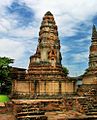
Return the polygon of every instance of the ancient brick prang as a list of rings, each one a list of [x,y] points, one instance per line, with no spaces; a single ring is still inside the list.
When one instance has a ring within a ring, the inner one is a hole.
[[[42,63],[40,62],[48,63],[53,66],[56,66],[57,64],[61,64],[61,60],[60,45],[60,41],[58,37],[58,33],[56,24],[53,16],[51,12],[48,11],[45,15],[44,14],[43,20],[41,24],[39,35],[38,43],[39,41],[39,43],[37,47],[36,53],[32,56],[30,58],[31,63]]]
[[[57,26],[55,22],[54,17],[50,11],[48,11],[44,16],[42,21],[41,23],[39,35],[37,48],[35,54],[30,57],[30,61],[28,69],[26,75],[25,79],[20,81],[15,80],[13,83],[13,93],[18,94],[18,98],[21,97],[25,96],[26,98],[30,96],[31,98],[42,97],[51,97],[52,95],[58,97],[66,94],[67,93],[73,93],[75,90],[74,82],[68,78],[64,72],[61,62],[62,59],[60,49],[60,41],[58,35],[58,31]]]
[[[87,69],[83,79],[83,84],[97,84],[97,31],[95,25],[93,25],[92,34],[92,43],[90,47],[89,63],[89,65],[88,69]]]
[[[58,95],[65,94],[65,92],[72,92],[73,89],[72,86],[73,83],[69,81],[65,74],[64,73],[61,63],[61,59],[60,45],[60,41],[58,35],[57,25],[56,24],[53,16],[51,12],[49,11],[44,15],[43,20],[40,27],[39,37],[38,41],[39,43],[37,47],[36,53],[30,57],[30,61],[28,71],[26,78],[28,80],[32,82],[32,85],[31,90],[33,94],[42,95]],[[70,86],[71,84],[71,89],[69,90],[67,90]],[[66,87],[67,85],[67,89]]]
[[[93,25],[92,34],[92,42],[91,40],[92,43],[90,47],[89,62],[89,66],[84,75],[83,76],[83,81],[82,79],[83,84],[82,85],[79,89],[80,90],[77,90],[82,92],[82,95],[88,95],[86,96],[91,95],[92,95],[93,92],[93,95],[97,95],[96,93],[97,91],[96,87],[97,89],[97,31],[95,25]]]

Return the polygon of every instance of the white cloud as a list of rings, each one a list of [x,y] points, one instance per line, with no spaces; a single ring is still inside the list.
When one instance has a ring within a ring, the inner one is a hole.
[[[75,35],[77,31],[76,26],[79,23],[83,21],[87,21],[87,22],[91,20],[93,16],[97,13],[97,1],[93,0],[72,0],[72,2],[69,0],[68,1],[66,0],[58,1],[60,0],[54,0],[51,2],[48,0],[30,0],[20,0],[20,2],[25,2],[26,4],[27,5],[33,9],[35,13],[35,19],[41,21],[44,14],[49,10],[54,14],[56,22],[59,28],[59,35],[62,36],[70,36]],[[0,28],[2,28],[3,32],[6,28],[8,29],[13,25],[17,23],[14,16],[12,14],[11,18],[9,17],[8,19],[6,16],[5,20],[2,15],[0,18],[3,18],[0,21]],[[4,0],[4,1],[0,3],[0,9],[2,12],[2,7],[4,11],[4,8],[5,6],[9,6],[12,2],[14,0]],[[36,26],[34,27],[33,28],[34,33],[36,33],[36,30],[37,32],[39,28],[37,26],[37,28],[35,27],[40,24],[36,23]],[[23,29],[19,29],[19,33],[23,34],[21,33],[25,30]],[[31,32],[30,27],[29,30],[26,30],[29,36],[30,30]],[[13,35],[16,31],[14,33],[13,29],[9,29],[13,31]],[[24,33],[23,35],[25,35]]]
[[[8,32],[9,35],[21,37],[26,38],[31,38],[38,37],[38,33],[39,29],[38,31],[39,28],[33,28],[32,26],[30,27],[24,28],[10,29]]]
[[[69,46],[63,45],[61,45],[61,53],[63,54],[69,51],[70,51],[70,50]]]
[[[71,65],[67,65],[66,67],[68,68],[69,72],[69,76],[76,77],[74,76],[78,76],[84,74],[86,67],[85,69],[86,65],[85,67],[81,67],[78,65],[73,64]]]
[[[26,41],[27,40],[22,40],[22,44],[25,46],[25,50],[30,53],[30,55],[34,54],[37,48],[38,41],[37,37],[36,40],[34,37],[33,39],[29,39]]]
[[[81,53],[73,54],[72,56],[75,63],[80,63],[89,61],[88,60],[89,52],[79,52]]]
[[[91,35],[89,35],[84,38],[79,39],[75,42],[79,42],[79,44],[87,41],[91,42]]]
[[[21,28],[18,29],[13,27],[17,22],[14,16],[15,15],[13,15],[9,17],[7,16],[9,15],[5,15],[8,17],[2,16],[0,16],[0,29],[1,27],[2,31],[9,30],[9,33],[7,34],[11,34],[10,33],[14,35],[14,34],[18,35],[17,34],[21,36],[21,35],[24,36],[24,35],[27,36],[31,35],[31,32],[33,32],[34,36],[37,36],[39,29],[39,25],[41,20],[45,13],[49,10],[54,14],[55,18],[57,24],[59,29],[59,33],[60,37],[65,36],[72,36],[76,34],[78,30],[77,28],[77,24],[83,21],[85,22],[86,20],[89,24],[89,20],[90,22],[92,18],[97,12],[97,1],[93,0],[72,0],[72,2],[69,0],[68,1],[66,0],[58,1],[60,0],[54,0],[51,2],[48,0],[29,0],[20,0],[20,2],[25,2],[26,4],[27,5],[32,8],[33,11],[34,9],[36,23],[32,23],[37,25],[33,26],[33,28],[31,27],[25,29]],[[7,2],[1,2],[2,4],[0,6],[2,6],[4,10],[4,6],[8,6],[12,3],[13,0],[7,0]],[[1,11],[3,9],[1,9],[2,7],[1,7],[0,7]],[[6,18],[3,18],[4,17]],[[25,33],[27,34],[24,34]]]
[[[16,60],[19,60],[23,55],[25,50],[23,45],[19,42],[7,39],[0,39],[0,56],[3,56],[1,57],[6,56],[12,58]]]
[[[12,26],[11,25],[10,21],[9,21],[1,16],[0,21],[0,32],[6,32],[10,29],[11,29]]]
[[[97,12],[97,1],[93,0],[71,0],[73,1],[67,0],[54,0],[50,2],[49,0],[39,0],[41,1],[37,0],[21,0],[23,1],[30,7],[35,11],[36,18],[38,19],[42,19],[43,15],[49,10],[50,11],[54,14],[56,21],[59,27],[60,35],[67,36],[71,36],[75,34],[76,34],[76,30],[75,28],[78,22],[79,23],[83,21],[87,21],[88,23]]]
[[[14,1],[12,0],[2,0],[4,1],[0,2],[0,10],[2,7],[2,9],[7,5],[8,6]]]

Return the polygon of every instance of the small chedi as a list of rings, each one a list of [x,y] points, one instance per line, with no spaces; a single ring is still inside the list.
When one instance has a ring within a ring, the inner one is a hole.
[[[93,25],[92,34],[92,43],[90,47],[89,63],[89,67],[88,68],[83,76],[82,84],[81,89],[83,93],[83,94],[87,95],[92,94],[97,94],[96,91],[97,93],[97,33],[95,25]]]
[[[65,74],[62,67],[61,61],[62,59],[60,49],[60,41],[58,35],[57,25],[56,24],[53,16],[51,12],[48,11],[44,16],[41,25],[39,34],[38,43],[37,49],[35,54],[30,57],[30,61],[29,66],[27,71],[26,76],[24,80],[14,80],[13,85],[13,90],[12,92],[20,95],[24,94],[25,95],[30,95],[30,97],[42,96],[46,95],[48,96],[53,95],[60,96],[58,95],[63,95],[67,93],[73,93],[75,89],[74,88],[74,82],[70,81],[70,80]]]

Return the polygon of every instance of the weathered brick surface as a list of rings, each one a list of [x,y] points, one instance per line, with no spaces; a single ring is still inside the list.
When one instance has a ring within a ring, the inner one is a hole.
[[[0,120],[15,120],[15,119],[14,115],[8,114],[10,115],[4,114],[0,114]]]

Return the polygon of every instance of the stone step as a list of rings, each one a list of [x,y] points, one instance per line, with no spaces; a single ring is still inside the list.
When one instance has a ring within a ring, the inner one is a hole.
[[[95,109],[89,109],[89,112],[97,112],[97,108],[93,108]]]
[[[17,116],[28,115],[44,115],[44,112],[40,111],[41,112],[38,111],[34,111],[36,112],[23,112],[17,113]]]
[[[31,116],[30,114],[30,116],[28,115],[26,116],[21,116],[17,117],[17,120],[47,120],[47,117],[44,115],[35,115]]]
[[[28,108],[32,108],[32,106],[22,106],[21,105],[22,109]]]
[[[28,109],[30,108],[26,108],[21,110],[22,111],[39,111],[39,108],[35,109],[37,108],[32,108]]]
[[[97,115],[97,112],[89,112],[87,113],[85,114],[87,115]]]
[[[97,107],[97,104],[93,104],[94,107]]]
[[[20,111],[23,112],[28,112],[33,111],[31,112],[37,111],[39,110],[29,110],[25,109],[25,110]]]

